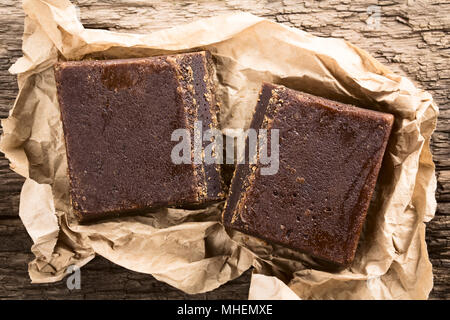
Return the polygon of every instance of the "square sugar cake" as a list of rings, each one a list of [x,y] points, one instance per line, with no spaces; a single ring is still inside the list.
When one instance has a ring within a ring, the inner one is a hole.
[[[277,173],[272,175],[261,175],[261,164],[238,164],[232,182],[230,194],[223,213],[223,221],[226,226],[257,237],[283,245],[339,265],[345,266],[351,263],[354,257],[361,231],[376,182],[394,119],[392,115],[355,107],[292,90],[281,86],[265,83],[262,88],[251,125],[255,129],[279,129],[279,168]]]
[[[176,143],[170,140],[173,130],[184,128],[192,131],[195,121],[202,121],[204,128],[217,127],[217,108],[214,97],[213,64],[209,52],[196,52],[176,55],[145,58],[95,61],[62,62],[55,65],[55,75],[67,154],[71,199],[74,210],[82,220],[150,209],[165,206],[195,205],[223,199],[224,195],[219,165],[183,164],[174,164],[171,159],[171,151]]]

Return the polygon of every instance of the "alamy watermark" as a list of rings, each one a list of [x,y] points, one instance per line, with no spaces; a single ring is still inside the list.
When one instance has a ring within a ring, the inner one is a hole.
[[[369,16],[366,21],[367,27],[370,30],[379,30],[381,26],[381,7],[376,5],[372,5],[367,8],[367,13]]]
[[[69,265],[66,271],[66,274],[70,274],[69,275],[66,281],[67,288],[70,290],[80,290],[81,288],[81,274],[80,269],[78,266],[74,265]]]
[[[214,128],[203,130],[202,121],[196,121],[194,125],[192,138],[191,130],[183,128],[177,129],[172,132],[171,141],[179,142],[173,148],[171,154],[172,163],[177,164],[241,164],[245,163],[247,158],[249,164],[260,164],[261,175],[273,175],[277,173],[279,168],[279,129],[246,129],[227,129],[224,131],[225,135],[225,140],[221,131]],[[224,158],[224,149],[226,154],[225,160]],[[210,143],[204,146],[204,142]],[[268,146],[270,140],[270,149]],[[246,154],[246,148],[249,152]]]

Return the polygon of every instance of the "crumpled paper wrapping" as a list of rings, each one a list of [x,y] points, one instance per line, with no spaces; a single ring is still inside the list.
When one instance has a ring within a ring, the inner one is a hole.
[[[18,76],[19,94],[8,119],[1,121],[4,131],[0,147],[10,161],[12,169],[27,178],[22,190],[20,201],[20,216],[34,242],[32,249],[36,257],[29,265],[29,274],[33,282],[54,282],[63,278],[69,265],[83,266],[97,254],[128,269],[151,274],[158,279],[189,293],[209,291],[238,276],[250,267],[254,266],[249,298],[264,297],[276,299],[291,298],[294,293],[301,299],[426,299],[432,287],[432,272],[425,241],[425,223],[434,216],[436,205],[434,194],[436,183],[429,142],[436,123],[438,109],[429,93],[416,88],[409,80],[392,72],[364,51],[344,40],[318,37],[245,13],[196,20],[192,23],[143,35],[85,29],[77,18],[75,7],[67,0],[24,0],[23,5],[26,14],[22,56],[9,70]],[[202,210],[165,209],[141,216],[120,218],[81,226],[73,218],[69,201],[66,156],[52,67],[58,59],[117,58],[151,56],[199,49],[211,50],[217,64],[218,85],[217,93],[222,105],[219,121],[222,129],[248,127],[262,81],[274,82],[302,91],[395,114],[395,124],[354,263],[345,270],[331,272],[309,256],[233,231],[227,233],[219,221],[221,203]]]

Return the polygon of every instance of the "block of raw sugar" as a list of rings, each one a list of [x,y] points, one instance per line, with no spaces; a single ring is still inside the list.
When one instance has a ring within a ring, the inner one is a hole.
[[[232,181],[231,190],[223,215],[223,221],[226,226],[254,236],[286,246],[311,255],[344,266],[350,264],[354,258],[361,231],[376,182],[394,119],[392,115],[378,112],[336,102],[289,89],[284,87],[265,83],[261,90],[252,122],[250,128],[279,129],[279,168],[277,173],[272,175],[261,175],[262,164],[238,164]]]
[[[170,140],[173,130],[185,128],[192,132],[195,121],[202,121],[204,128],[217,128],[217,123],[213,76],[214,68],[209,52],[196,52],[169,56],[130,59],[95,61],[62,62],[55,65],[55,75],[67,154],[71,201],[75,212],[83,220],[145,210],[165,206],[196,205],[223,199],[224,195],[219,165],[187,164],[174,164],[171,158],[172,149],[176,143]]]

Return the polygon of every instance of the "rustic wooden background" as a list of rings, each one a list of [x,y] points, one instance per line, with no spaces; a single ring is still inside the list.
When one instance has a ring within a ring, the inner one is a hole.
[[[96,1],[80,0],[75,2],[80,9],[81,19],[85,27],[143,33],[180,24],[197,18],[238,11],[247,11],[290,26],[300,28],[318,36],[344,38],[367,50],[380,61],[402,75],[407,75],[420,87],[431,92],[441,111],[437,128],[433,136],[432,149],[437,169],[438,188],[436,196],[439,203],[436,217],[428,224],[427,231],[428,248],[434,271],[434,287],[430,299],[450,299],[450,106],[449,102],[450,72],[449,64],[450,48],[450,2],[446,1],[385,0],[381,1],[322,0],[313,2],[256,0],[246,1],[184,1],[102,0]],[[189,296],[176,289],[157,281],[150,276],[129,271],[117,266],[102,258],[97,258],[81,269],[81,290],[68,291],[65,281],[54,284],[31,285],[27,273],[27,263],[34,257],[30,251],[31,241],[18,217],[19,194],[24,179],[9,169],[8,162],[0,153],[0,299],[22,298],[69,299],[91,298],[202,299],[243,299],[247,298],[250,272],[210,293]],[[21,38],[23,30],[23,14],[19,0],[0,0],[0,118],[5,118],[13,104],[17,91],[16,79],[6,71],[21,55]]]

